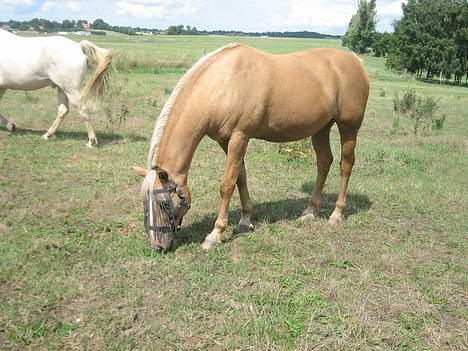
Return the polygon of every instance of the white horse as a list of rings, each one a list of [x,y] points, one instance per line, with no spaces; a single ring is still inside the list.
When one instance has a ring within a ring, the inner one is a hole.
[[[101,98],[107,84],[107,77],[108,69],[111,65],[112,55],[109,50],[101,48],[86,40],[78,43],[66,38],[57,36],[47,37],[21,37],[0,29],[0,100],[7,89],[20,90],[35,90],[49,86],[58,88],[58,111],[57,116],[53,124],[42,137],[47,140],[54,134],[68,113],[70,104],[78,109],[80,115],[84,120],[88,134],[88,146],[97,145],[97,140],[89,113],[90,107]],[[81,85],[87,69],[88,60],[97,65],[93,75],[81,91]],[[15,125],[0,114],[0,124],[5,125],[8,130],[14,131]]]

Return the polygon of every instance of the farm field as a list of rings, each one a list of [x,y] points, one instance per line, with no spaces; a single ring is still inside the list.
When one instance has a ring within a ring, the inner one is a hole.
[[[332,130],[332,147],[335,159],[326,184],[319,221],[304,223],[297,220],[313,187],[316,172],[315,159],[280,152],[279,145],[252,139],[245,159],[249,187],[254,206],[255,231],[249,235],[231,236],[240,216],[240,203],[236,192],[231,203],[230,224],[224,235],[224,243],[211,252],[203,252],[199,245],[212,228],[217,212],[224,153],[215,142],[205,138],[196,152],[189,178],[193,205],[178,234],[176,251],[165,254],[154,253],[146,241],[139,190],[141,180],[131,170],[132,165],[144,166],[155,119],[179,78],[200,56],[234,40],[274,53],[285,53],[312,47],[340,47],[340,40],[328,40],[190,36],[134,37],[111,35],[89,38],[100,46],[114,49],[116,70],[111,77],[112,90],[93,117],[100,146],[92,150],[86,147],[87,130],[73,109],[54,138],[46,142],[41,138],[56,116],[56,92],[49,88],[33,92],[8,91],[0,102],[0,112],[15,121],[18,131],[12,135],[0,127],[0,350],[134,350],[466,350],[468,346],[467,214],[468,202],[468,88],[426,83],[386,70],[384,58],[363,57],[371,79],[371,90],[366,116],[358,138],[356,161],[350,181],[344,224],[336,228],[326,222],[334,208],[339,184],[339,137],[335,126]],[[418,95],[440,98],[439,114],[447,116],[442,129],[426,135],[413,136],[413,121],[403,118],[396,124],[393,108],[394,93],[414,89]]]

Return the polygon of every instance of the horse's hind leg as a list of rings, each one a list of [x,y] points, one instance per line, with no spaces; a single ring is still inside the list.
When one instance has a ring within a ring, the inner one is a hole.
[[[355,149],[358,131],[359,127],[352,125],[341,123],[337,123],[340,134],[341,142],[341,155],[340,172],[341,176],[340,189],[335,209],[329,219],[329,223],[334,224],[340,224],[343,220],[343,211],[346,204],[346,196],[349,179],[355,160]]]
[[[14,123],[11,122],[5,117],[1,114],[0,115],[0,124],[5,126],[7,130],[11,132],[15,131],[16,127]],[[6,91],[6,89],[0,89],[0,101]]]
[[[85,124],[87,131],[88,135],[88,139],[87,146],[92,148],[94,145],[98,145],[98,141],[95,132],[90,115],[88,109],[85,105],[81,103],[80,93],[78,92],[72,94],[68,94],[69,102],[78,109],[80,116],[83,120]]]
[[[69,111],[69,102],[68,98],[64,92],[59,88],[57,88],[58,106],[58,110],[56,119],[48,130],[43,136],[43,139],[48,140],[56,131],[59,128]]]
[[[244,160],[242,163],[239,174],[237,180],[237,186],[239,193],[242,209],[242,213],[241,218],[238,225],[237,233],[244,233],[255,229],[251,221],[251,218],[253,210],[253,205],[249,193],[247,183],[247,177]],[[221,145],[227,156],[228,152],[228,144],[220,142]]]
[[[333,119],[322,129],[319,132],[312,136],[312,144],[316,154],[317,162],[317,174],[315,184],[311,195],[309,199],[307,207],[300,217],[301,220],[313,220],[316,218],[317,212],[321,202],[321,198],[323,190],[331,165],[333,161],[333,157],[330,146],[330,140],[329,136],[331,127],[334,123]]]
[[[231,136],[228,145],[228,150],[224,174],[221,182],[220,189],[221,200],[217,219],[213,230],[206,238],[202,245],[202,249],[209,250],[221,242],[221,235],[227,227],[228,223],[228,215],[229,203],[242,167],[244,157],[248,143],[248,139],[243,133],[236,133]]]

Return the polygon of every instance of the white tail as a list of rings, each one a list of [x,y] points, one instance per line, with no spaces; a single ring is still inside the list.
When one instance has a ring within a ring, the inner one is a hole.
[[[108,70],[112,62],[112,54],[110,50],[100,48],[90,41],[84,40],[79,43],[82,50],[89,60],[93,62],[96,66],[96,68],[92,76],[83,89],[81,93],[81,102],[88,107],[93,107],[102,97],[108,86]]]

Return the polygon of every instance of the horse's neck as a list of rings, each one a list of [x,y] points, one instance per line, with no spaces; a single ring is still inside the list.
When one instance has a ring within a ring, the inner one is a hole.
[[[168,124],[161,143],[157,163],[159,166],[169,172],[169,173],[179,185],[185,185],[187,181],[188,172],[196,149],[204,135],[204,129],[199,120],[195,119],[189,120],[184,120],[183,115],[178,120]]]

